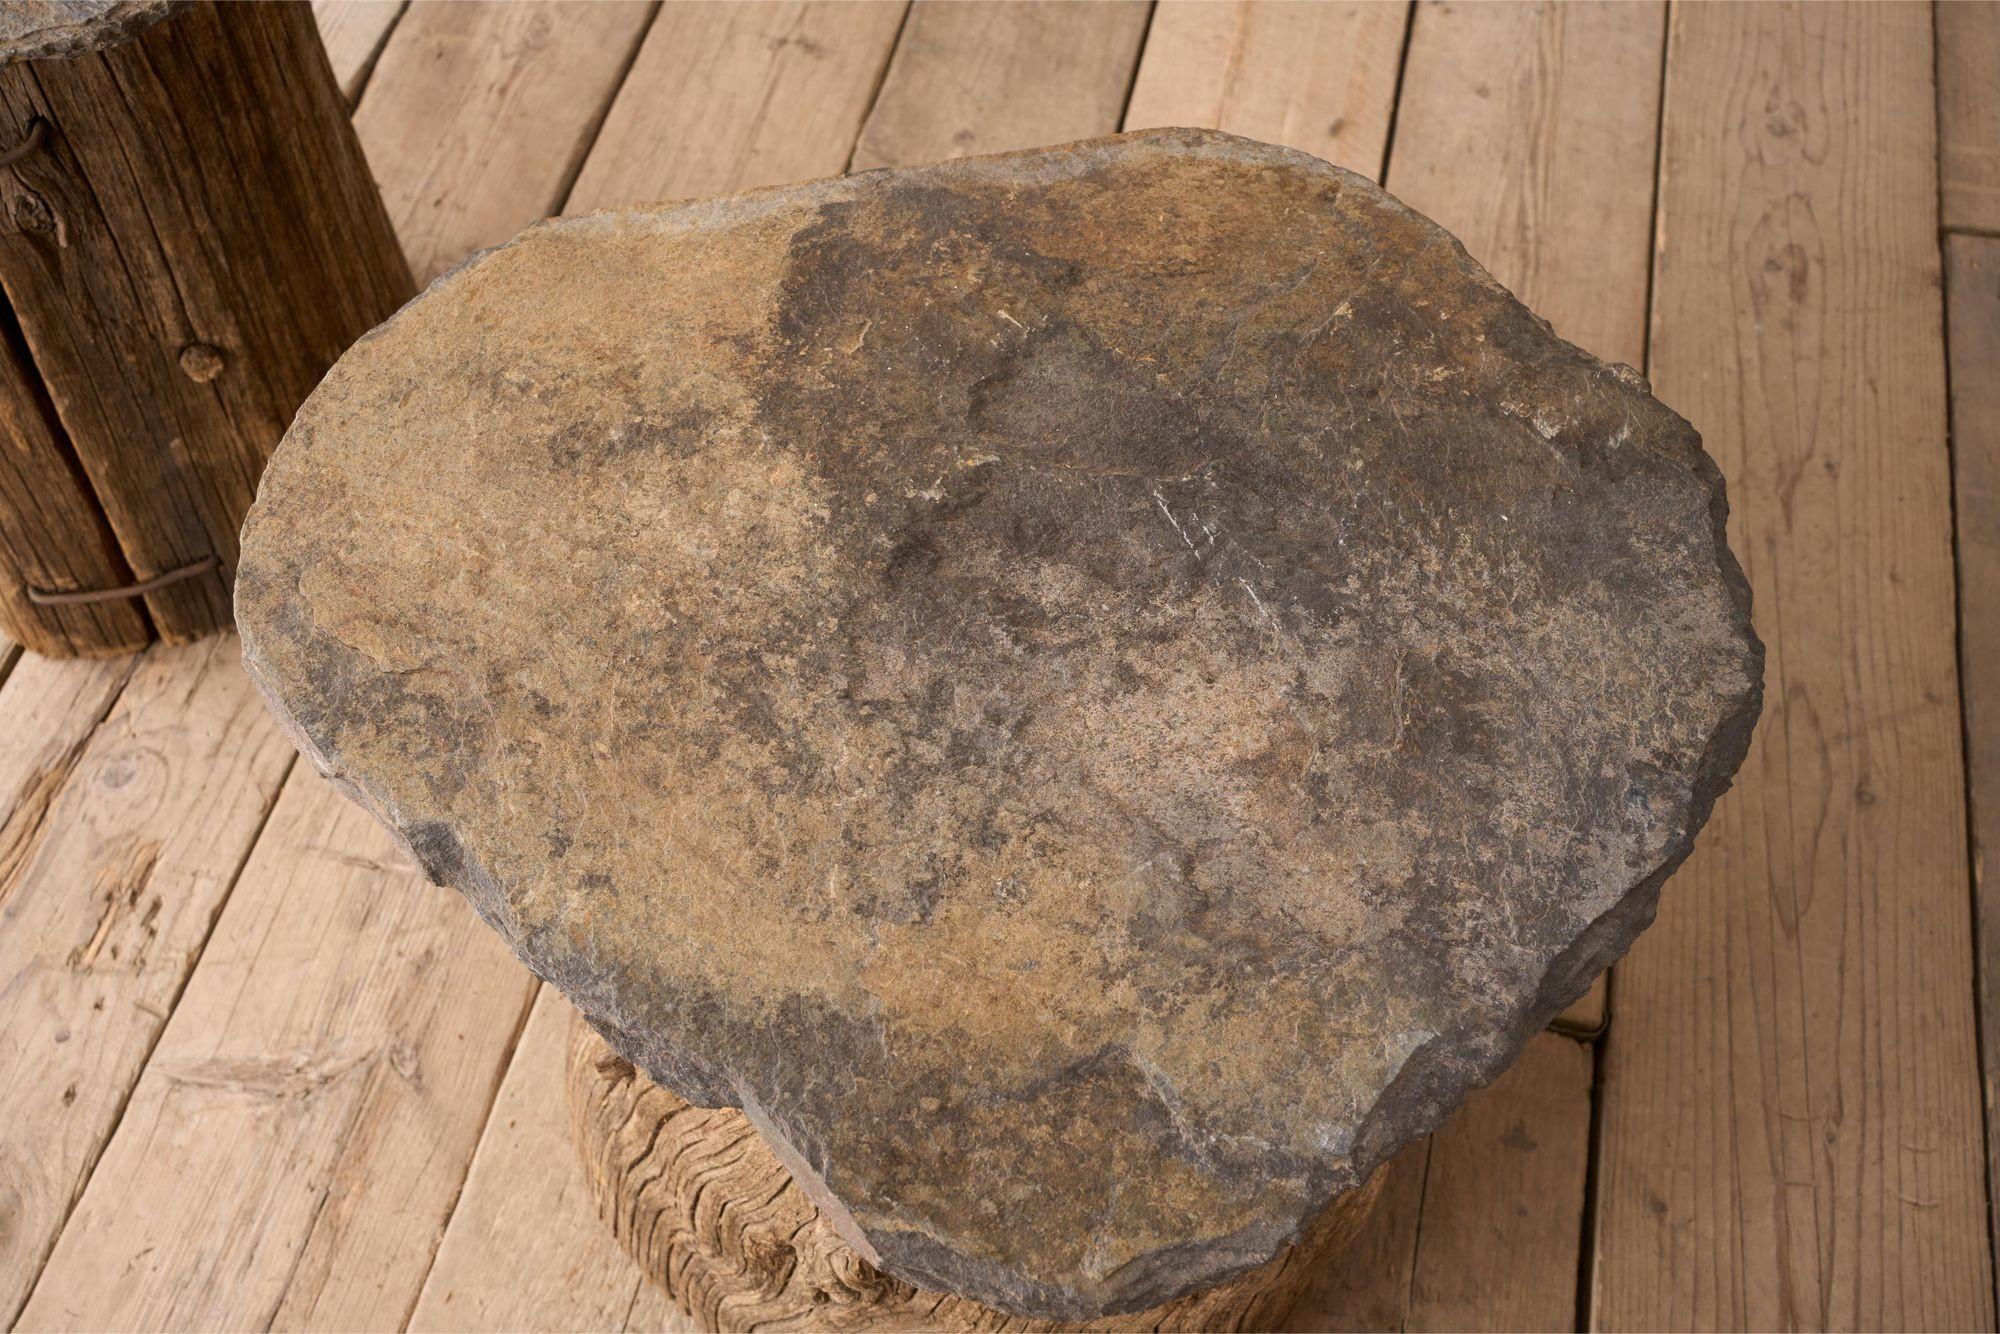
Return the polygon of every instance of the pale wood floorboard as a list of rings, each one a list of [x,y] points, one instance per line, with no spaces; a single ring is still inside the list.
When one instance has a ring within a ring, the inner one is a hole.
[[[764,5],[667,5],[656,20],[564,207],[571,214],[626,204],[694,198],[841,174],[887,65],[906,11],[903,0],[784,0]]]
[[[233,635],[111,663],[30,661],[0,691],[0,713],[39,690],[45,727],[18,784],[0,871],[0,998],[0,1126],[7,1126],[0,1171],[7,1226],[0,1230],[0,1313],[20,1312],[119,1118],[295,756],[240,669]]]
[[[1143,0],[1104,0],[1083,5],[1054,0],[987,0],[970,4],[915,0],[880,92],[852,159],[854,170],[912,164],[1076,140],[1115,132],[1119,125],[1152,8]]]
[[[1963,233],[1946,236],[1947,329],[1960,625],[1960,657],[1967,756],[1984,1102],[1986,1115],[1989,1229],[2000,1271],[2000,895],[1993,866],[2000,863],[2000,382],[1993,369],[2000,364],[2000,0],[1956,0],[1936,6],[1941,223]]]
[[[428,885],[367,814],[302,765],[294,772],[85,1192],[20,1319],[24,1328],[159,1329],[282,1325],[288,1328],[377,1329],[400,1327],[414,1303],[536,984],[453,892]]]
[[[574,1149],[562,1077],[574,1007],[551,987],[543,987],[506,1077],[460,1201],[409,1326],[418,1331],[545,1329],[626,1329],[642,1297],[654,1290],[599,1220]],[[660,1325],[647,1305],[632,1328],[693,1329],[668,1306],[669,1323]]]
[[[1671,13],[1650,372],[1658,394],[1698,426],[1730,482],[1732,545],[1746,566],[1768,650],[1765,712],[1746,764],[1691,858],[1667,888],[1658,920],[1617,971],[1616,1018],[1607,1037],[1591,1310],[1601,1327],[1989,1328],[1993,1318],[1971,961],[1939,281],[1930,7],[1822,4],[1801,6],[1677,5]]]
[[[423,918],[403,922],[404,933],[464,933],[478,949],[455,948],[458,986],[471,996],[519,990],[510,1004],[474,1006],[448,1039],[403,1031],[409,1014],[369,1012],[338,1036],[348,1048],[375,1043],[398,1074],[413,1070],[453,1104],[437,1116],[391,1089],[366,1094],[345,1122],[264,1116],[237,1131],[241,1179],[193,1157],[205,1143],[176,1119],[192,1109],[219,1125],[220,1114],[142,1087],[92,1179],[99,1206],[72,1219],[44,1299],[23,1318],[55,1325],[100,1322],[147,1327],[184,1323],[248,1323],[397,1325],[416,1299],[535,984],[454,895],[425,893]],[[535,106],[566,97],[602,109],[610,104],[628,61],[602,62],[577,44],[602,44],[602,24],[524,23],[524,6],[458,6],[449,17],[417,4],[393,29],[383,66],[424,72],[426,59],[450,66],[470,82],[449,100],[452,119],[363,126],[364,149],[390,197],[417,195],[404,171],[447,190],[452,173],[485,192],[473,222],[503,237],[535,220],[565,193],[578,162],[557,152],[494,162],[486,139],[460,130],[485,120],[531,121]],[[383,918],[325,916],[316,944],[328,958],[348,957],[348,969],[301,975],[279,954],[236,966],[269,987],[271,977],[292,976],[296,1010],[329,1019],[342,1012],[365,961],[382,951]],[[403,877],[401,854],[370,849],[382,833],[301,771],[285,791],[325,828],[319,846],[334,865],[377,877]],[[311,1039],[260,1016],[232,1014],[233,1061],[246,1068],[292,1061]],[[283,867],[266,854],[260,881],[312,900],[303,911],[325,911],[325,899],[362,892],[292,849]],[[305,1233],[253,1170],[329,1172]],[[123,1288],[74,1292],[78,1274],[107,1269],[138,1275]],[[142,1181],[159,1208],[117,1217],[110,1205]],[[439,267],[456,261],[436,227],[411,232]],[[270,911],[268,887],[232,905],[222,922]],[[617,8],[635,48],[649,7]],[[422,987],[423,979],[387,973],[376,980],[387,992]],[[226,651],[237,687],[250,694],[228,640]],[[599,69],[602,86],[580,84],[577,69]],[[198,1218],[209,1235],[189,1240],[184,1228]],[[440,115],[436,101],[412,100],[424,115]],[[511,188],[496,176],[502,165],[518,173]],[[436,973],[434,961],[416,959],[412,971]],[[164,1040],[150,1071],[173,1053]],[[392,85],[377,76],[367,86],[378,94]],[[122,1106],[136,1068],[115,1095]],[[471,1068],[459,1065],[460,1051],[477,1055]],[[219,1216],[228,1200],[243,1217]],[[390,57],[404,46],[418,57]]]
[[[578,5],[552,0],[413,0],[388,42],[355,115],[356,128],[419,284],[428,282],[472,252],[504,242],[528,223],[558,211],[655,10],[651,0],[600,0]]]
[[[1944,0],[1936,6],[1941,219],[1946,228],[2000,235],[2000,0]]]
[[[350,105],[355,103],[408,0],[312,0],[315,19],[337,82]]]
[[[1122,128],[1130,131],[1163,126],[1211,128],[1296,148],[1373,179],[1380,180],[1411,6],[1404,0],[1334,0],[1321,4],[1273,3],[1269,0],[1186,0],[1157,7]]]

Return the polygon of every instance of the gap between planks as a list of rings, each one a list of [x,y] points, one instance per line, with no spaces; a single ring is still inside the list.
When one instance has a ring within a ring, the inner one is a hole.
[[[1964,749],[1978,996],[1977,1031],[1982,1065],[1989,1237],[1996,1277],[2000,1281],[2000,906],[1987,865],[2000,843],[2000,649],[2000,461],[2000,398],[1994,391],[1993,365],[2000,364],[2000,0],[1964,0],[1935,6],[1939,128],[1940,226],[1944,233],[1947,319],[1946,334]]]

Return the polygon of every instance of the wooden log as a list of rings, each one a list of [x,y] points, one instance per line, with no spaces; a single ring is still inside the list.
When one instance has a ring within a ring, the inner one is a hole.
[[[0,629],[32,651],[53,656],[105,656],[137,650],[151,640],[152,630],[142,610],[130,601],[43,604],[29,601],[27,588],[96,588],[128,583],[132,578],[88,483],[69,451],[33,368],[19,344],[17,330],[0,342],[0,572]]]
[[[1071,1326],[1014,1316],[960,1297],[917,1288],[875,1269],[843,1241],[738,1109],[698,1109],[650,1081],[624,1060],[579,1016],[572,1023],[565,1079],[573,1133],[598,1215],[640,1267],[700,1328],[720,1330],[785,1327],[821,1330],[1206,1331],[1270,1328],[1285,1318],[1326,1257],[1351,1240],[1371,1213],[1384,1173],[1336,1200],[1296,1247],[1224,1284],[1145,1310]]]
[[[47,654],[105,653],[133,647],[139,600],[125,617],[38,605],[26,593],[96,591],[86,580],[148,581],[196,567],[200,572],[144,593],[143,607],[160,636],[179,642],[228,626],[237,530],[270,450],[333,358],[412,294],[409,272],[356,140],[308,6],[200,4],[121,43],[71,59],[17,62],[0,69],[0,150],[21,150],[0,172],[0,277],[37,375],[0,375],[0,415],[23,422],[52,406],[49,429],[13,434],[14,467],[0,470],[0,512],[35,514],[33,561],[0,548],[0,630]],[[74,502],[79,468],[102,520]],[[118,548],[101,559],[105,519]]]

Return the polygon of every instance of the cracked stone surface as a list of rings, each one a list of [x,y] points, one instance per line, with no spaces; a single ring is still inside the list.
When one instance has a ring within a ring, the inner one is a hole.
[[[189,6],[194,0],[7,0],[0,4],[0,66],[22,60],[73,57],[127,41],[154,24]]]
[[[1762,675],[1744,580],[1725,543],[1722,481],[1693,431],[1641,382],[1559,340],[1434,225],[1360,178],[1303,155],[1205,131],[1166,131],[544,224],[450,273],[337,364],[277,451],[246,527],[236,598],[248,665],[300,743],[652,1077],[699,1105],[741,1105],[857,1248],[897,1276],[1020,1312],[1068,1319],[1147,1306],[1264,1261],[1403,1144],[1433,1128],[1631,943],[1748,746]]]

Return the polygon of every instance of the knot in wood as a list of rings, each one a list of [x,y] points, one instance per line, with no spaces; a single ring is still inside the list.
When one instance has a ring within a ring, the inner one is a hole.
[[[56,231],[57,219],[53,209],[41,195],[31,190],[23,190],[14,197],[9,206],[10,217],[16,229],[21,232],[36,235],[47,235]]]
[[[225,367],[225,360],[220,350],[214,346],[203,342],[193,342],[181,349],[178,358],[180,367],[189,379],[197,383],[207,383],[219,376]]]

